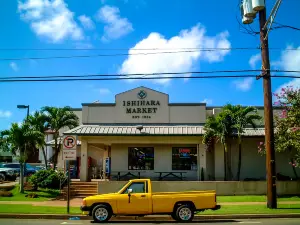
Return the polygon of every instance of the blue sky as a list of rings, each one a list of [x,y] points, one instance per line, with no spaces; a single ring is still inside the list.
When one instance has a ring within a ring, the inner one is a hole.
[[[99,0],[95,1],[47,0],[24,0],[20,1],[4,0],[0,2],[0,23],[1,27],[0,48],[69,48],[73,49],[84,48],[91,50],[69,51],[0,51],[0,58],[16,58],[105,54],[137,52],[133,49],[148,48],[227,47],[259,47],[259,36],[253,36],[241,32],[236,17],[241,20],[237,0],[226,1],[214,0],[207,1],[199,0]],[[21,122],[27,112],[16,108],[17,104],[29,104],[31,112],[45,105],[81,107],[81,103],[97,101],[104,102],[113,102],[115,94],[143,85],[170,94],[170,102],[207,102],[209,106],[222,105],[227,103],[259,106],[263,104],[262,80],[246,79],[200,79],[120,81],[98,81],[30,83],[0,83],[1,102],[0,107],[0,129],[7,129],[11,122]],[[251,69],[260,69],[260,55],[258,50],[250,50],[240,51],[233,50],[209,53],[201,52],[136,56],[98,57],[73,59],[29,60],[0,60],[0,77],[99,74],[171,72]],[[270,47],[283,49],[280,51],[270,51],[272,68],[291,70],[300,70],[300,51],[284,51],[287,47],[300,48],[300,31],[289,29],[278,29],[271,31],[269,38]],[[283,1],[275,19],[279,23],[299,27],[296,17],[299,16],[300,0]],[[289,79],[273,79],[272,86],[274,91],[288,82],[299,86],[300,81]],[[113,51],[96,51],[92,48],[120,48],[131,50]],[[268,15],[276,0],[267,0]],[[251,26],[254,30],[258,31],[258,16]]]

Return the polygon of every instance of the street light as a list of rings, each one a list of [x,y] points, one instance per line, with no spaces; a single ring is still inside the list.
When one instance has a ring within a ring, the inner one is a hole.
[[[27,109],[27,114],[26,121],[28,121],[29,115],[29,107],[30,109],[29,105],[17,105],[17,108],[20,109]],[[23,181],[24,177],[26,165],[26,163],[24,160],[24,164],[20,163],[20,166],[24,167],[23,168],[23,176],[21,176],[23,179],[20,179],[21,184],[22,182],[22,187],[25,188],[23,187],[24,181],[24,179]],[[27,147],[25,142],[25,144],[25,151],[26,153],[26,149]]]
[[[27,115],[26,120],[28,120],[29,114],[29,107],[30,109],[29,105],[17,105],[17,108],[20,109],[26,109],[27,107]]]

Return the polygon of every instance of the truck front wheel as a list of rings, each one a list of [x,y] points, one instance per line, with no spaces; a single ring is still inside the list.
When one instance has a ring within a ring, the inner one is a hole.
[[[179,206],[176,210],[176,220],[179,222],[189,222],[193,220],[194,216],[194,211],[192,207],[188,205],[183,205]]]
[[[107,205],[99,204],[101,205],[97,205],[93,208],[92,213],[93,219],[94,221],[99,223],[102,222],[106,222],[111,218],[112,214],[110,207],[106,206]]]

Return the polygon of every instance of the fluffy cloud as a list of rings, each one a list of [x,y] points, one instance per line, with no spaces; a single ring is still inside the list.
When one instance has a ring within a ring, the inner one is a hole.
[[[91,30],[95,28],[95,26],[93,22],[90,17],[87,17],[86,15],[82,15],[78,17],[79,20],[84,28],[88,30]]]
[[[111,39],[117,39],[122,37],[133,31],[133,29],[132,25],[127,18],[124,18],[120,17],[120,12],[119,8],[106,5],[99,9],[99,10],[96,17],[100,21],[101,21],[106,24],[104,27],[104,34],[102,37],[102,41],[107,41]]]
[[[260,60],[261,62],[261,54],[259,53],[255,55],[252,55],[249,60],[249,64],[253,70],[254,68],[255,70],[256,65]]]
[[[229,34],[227,31],[220,33],[215,36],[207,36],[205,28],[199,24],[198,24],[190,29],[180,31],[179,35],[167,39],[159,33],[150,33],[148,37],[137,43],[134,47],[130,49],[128,53],[131,54],[123,63],[118,73],[123,73],[127,74],[134,73],[158,73],[162,72],[166,73],[175,72],[186,72],[193,69],[199,61],[205,61],[212,63],[222,61],[229,52],[229,50],[215,51],[198,51],[186,53],[178,52],[178,48],[230,48],[231,45],[228,39]],[[158,50],[161,51],[177,51],[177,53],[165,54],[150,54],[145,56],[141,55],[133,55],[139,53],[150,53],[154,51],[136,50],[139,49],[154,49],[152,48],[167,49],[169,50]],[[157,83],[164,84],[168,83],[171,79],[159,79],[155,80],[151,80]],[[171,76],[173,75],[161,75],[162,77]]]
[[[243,79],[240,79],[233,81],[233,83],[235,86],[237,90],[245,91],[249,91],[251,88],[253,84],[255,79],[253,78],[247,78]],[[259,52],[258,54],[252,55],[249,60],[249,64],[252,69],[255,69],[256,66],[259,61],[261,61],[261,55]]]
[[[243,91],[247,91],[250,90],[253,83],[255,79],[250,77],[251,78],[247,78],[239,80],[234,81],[233,84],[235,85],[236,89]]]
[[[68,38],[72,40],[82,40],[84,37],[83,31],[74,20],[74,14],[68,8],[66,3],[62,0],[52,0],[54,1],[46,0],[27,0],[24,2],[19,1],[18,5],[18,9],[21,15],[22,19],[30,23],[32,29],[38,36],[43,37],[52,42],[56,43]]]
[[[15,72],[19,70],[18,65],[14,62],[12,62],[8,65],[12,68],[11,69],[15,71]]]
[[[292,48],[294,47],[290,46],[285,50],[287,51],[283,51],[281,55],[281,59],[279,61],[279,65],[283,70],[296,71],[300,71],[300,46],[295,50],[291,51],[287,49]],[[295,78],[295,79],[281,85],[276,91],[276,92],[280,92],[281,88],[288,86],[292,86],[295,88],[300,88],[300,79]],[[295,75],[297,74],[290,73],[287,75]]]
[[[210,104],[212,104],[212,100],[210,99],[205,99],[201,102],[203,103]]]
[[[9,111],[0,110],[0,118],[7,118],[11,117],[12,113]]]
[[[100,88],[99,91],[101,95],[106,95],[111,93],[111,91],[109,89],[105,88]]]

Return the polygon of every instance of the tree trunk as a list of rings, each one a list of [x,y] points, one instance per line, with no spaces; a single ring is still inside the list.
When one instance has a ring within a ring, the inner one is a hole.
[[[57,162],[58,156],[58,147],[57,149],[58,145],[57,140],[59,135],[54,135],[55,143],[55,145],[53,157],[53,168],[55,171]]]
[[[238,161],[237,176],[237,180],[240,181],[240,173],[241,169],[242,153],[242,145],[240,137],[239,139],[238,154]]]
[[[297,172],[294,166],[293,165],[293,160],[294,162],[293,158],[290,159],[291,163],[291,164],[295,178],[297,181],[299,177],[298,178]]]
[[[223,145],[224,155],[224,181],[228,180],[227,179],[227,157],[225,145]]]
[[[19,160],[20,166],[20,187],[19,191],[20,193],[24,193],[24,167],[25,163],[24,163],[25,161],[24,152],[21,151],[20,154],[20,162]]]
[[[48,169],[47,164],[47,156],[45,150],[44,146],[43,148],[42,146],[42,151],[44,159],[46,171]]]

